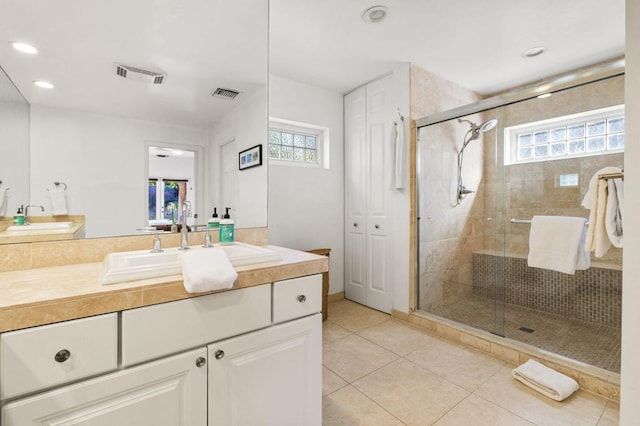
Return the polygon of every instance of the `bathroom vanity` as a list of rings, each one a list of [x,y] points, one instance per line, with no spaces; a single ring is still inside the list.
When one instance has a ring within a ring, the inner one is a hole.
[[[6,292],[0,311],[3,332],[0,336],[0,394],[3,426],[68,424],[89,425],[317,425],[321,424],[321,321],[322,273],[329,269],[326,257],[275,247],[281,255],[282,261],[238,267],[238,278],[233,289],[202,295],[190,295],[182,290],[179,276],[102,286],[98,284],[99,264],[92,263],[0,273],[0,290]],[[29,291],[39,291],[42,297]],[[65,306],[75,313],[65,312]]]

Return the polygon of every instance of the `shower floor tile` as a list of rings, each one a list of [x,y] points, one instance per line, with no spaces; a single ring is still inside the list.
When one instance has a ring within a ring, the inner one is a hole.
[[[613,372],[620,373],[620,359],[621,329],[609,327],[538,311],[514,305],[499,305],[494,301],[472,295],[462,297],[451,303],[433,306],[430,313],[481,329],[489,331],[496,331],[508,338],[532,345],[545,350]],[[495,327],[501,316],[500,309],[504,309],[504,321],[503,330]],[[520,330],[521,326],[535,331],[530,333]],[[496,308],[499,313],[496,320]]]

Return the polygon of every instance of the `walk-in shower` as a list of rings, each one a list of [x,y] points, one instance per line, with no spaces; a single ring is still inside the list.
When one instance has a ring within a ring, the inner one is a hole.
[[[456,201],[455,206],[459,206],[465,196],[476,191],[468,189],[463,185],[462,174],[464,152],[467,146],[470,142],[479,138],[481,134],[489,131],[497,125],[497,119],[491,119],[486,121],[479,126],[471,121],[464,119],[458,119],[459,123],[465,122],[469,123],[470,128],[465,134],[461,148],[458,150],[457,159],[457,178]]]
[[[613,248],[603,257],[592,257],[590,269],[572,275],[528,266],[527,259],[530,228],[529,220],[535,215],[589,217],[589,211],[581,206],[590,181],[600,169],[609,166],[623,167],[624,158],[624,77],[621,70],[598,80],[556,90],[550,98],[538,99],[533,89],[530,96],[516,101],[472,104],[417,120],[418,135],[416,149],[417,309],[425,315],[440,317],[509,339],[515,345],[528,345],[614,373],[620,370],[620,352],[622,249]],[[473,189],[473,197],[464,198]]]

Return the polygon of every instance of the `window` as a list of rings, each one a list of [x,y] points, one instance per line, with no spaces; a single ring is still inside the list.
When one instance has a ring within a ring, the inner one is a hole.
[[[617,106],[548,120],[510,127],[505,129],[505,164],[513,164],[605,154],[624,151],[624,106]]]
[[[172,223],[174,220],[177,224],[182,218],[180,217],[182,207],[185,201],[188,181],[184,180],[150,178],[148,187],[149,201],[148,211],[150,225],[155,224]]]
[[[321,166],[326,167],[323,161],[323,153],[329,149],[324,146],[327,140],[328,129],[318,126],[284,120],[276,119],[271,118],[268,139],[268,155],[270,162],[282,165],[313,166]]]

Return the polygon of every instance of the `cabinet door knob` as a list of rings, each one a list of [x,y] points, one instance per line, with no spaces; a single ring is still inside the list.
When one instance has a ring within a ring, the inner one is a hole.
[[[223,350],[216,350],[214,355],[217,360],[219,360],[223,358],[225,354]]]
[[[380,227],[380,225],[378,224],[376,224],[374,225],[375,229],[379,229]]]
[[[198,357],[196,360],[196,366],[200,368],[201,367],[203,367],[206,363],[206,359],[203,357]]]
[[[297,298],[297,299],[300,303],[304,303],[306,300],[306,296],[304,295],[299,295]]]
[[[62,363],[68,360],[69,359],[71,355],[70,351],[66,349],[62,349],[56,353],[54,358],[56,362]]]

